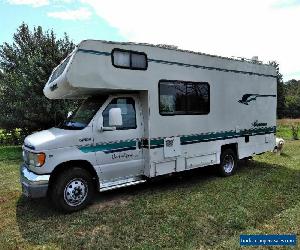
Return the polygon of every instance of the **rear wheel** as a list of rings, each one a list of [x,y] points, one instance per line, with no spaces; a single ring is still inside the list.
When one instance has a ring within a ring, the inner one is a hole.
[[[226,149],[221,153],[219,169],[219,174],[222,176],[226,176],[224,177],[231,176],[235,172],[237,165],[237,158],[236,154],[232,149],[228,148],[229,149]]]
[[[64,171],[57,177],[52,186],[50,195],[53,203],[58,209],[67,212],[73,212],[82,209],[88,205],[91,201],[93,197],[95,190],[94,182],[90,173],[86,170],[78,167],[73,167],[75,168],[68,169]]]

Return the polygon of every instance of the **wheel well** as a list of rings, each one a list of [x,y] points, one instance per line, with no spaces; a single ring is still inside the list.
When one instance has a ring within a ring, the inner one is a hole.
[[[224,153],[224,150],[228,149],[232,149],[235,153],[238,160],[239,159],[238,150],[238,143],[233,143],[229,144],[226,144],[221,146],[221,155],[223,151]]]
[[[70,161],[64,162],[56,166],[52,173],[51,174],[49,182],[49,188],[53,183],[54,181],[60,173],[66,170],[66,169],[70,169],[74,167],[74,166],[79,167],[88,171],[91,175],[93,179],[97,189],[99,189],[99,181],[98,176],[93,166],[88,161],[82,160],[74,160]],[[51,188],[47,189],[50,190],[51,190]]]

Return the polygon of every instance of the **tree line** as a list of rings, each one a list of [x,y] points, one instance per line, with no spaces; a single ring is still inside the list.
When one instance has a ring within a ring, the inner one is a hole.
[[[300,118],[300,80],[296,81],[298,80],[293,79],[283,84],[283,90],[282,92],[284,101],[282,104],[281,111],[282,109],[282,114],[277,114],[281,116],[279,117],[286,118]]]
[[[279,69],[279,65],[277,62],[274,61],[269,63],[274,66],[276,70],[277,76],[277,116],[279,119],[284,118],[300,118],[300,80],[297,80],[293,79],[286,82],[283,82],[283,77]]]
[[[63,38],[58,39],[52,30],[43,31],[42,27],[39,26],[31,30],[24,22],[17,30],[13,37],[13,43],[4,42],[0,47],[0,128],[11,131],[17,128],[21,128],[23,132],[28,133],[37,130],[45,129],[55,125],[59,121],[66,117],[67,112],[74,103],[72,101],[58,100],[49,100],[43,94],[43,88],[49,77],[53,69],[75,48],[75,44],[70,40],[66,33]]]

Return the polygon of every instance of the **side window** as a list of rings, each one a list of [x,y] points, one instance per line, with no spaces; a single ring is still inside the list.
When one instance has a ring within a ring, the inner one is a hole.
[[[179,115],[208,114],[210,110],[209,89],[209,84],[206,82],[195,82],[173,81],[169,81],[165,80],[159,82],[159,110],[161,115]]]
[[[208,83],[187,83],[186,86],[186,111],[190,113],[204,114],[208,114],[210,110],[209,95],[209,87]]]
[[[128,68],[130,67],[130,53],[127,51],[123,51],[115,50],[113,54],[113,61],[114,65],[121,67]]]
[[[146,53],[127,50],[118,49],[114,49],[112,52],[112,63],[115,67],[120,68],[136,70],[146,70],[148,65],[147,64],[147,57]]]
[[[136,53],[132,52],[131,55],[131,67],[134,69],[147,69],[147,58],[145,54]]]
[[[109,127],[109,110],[112,108],[119,108],[121,109],[122,119],[123,125],[117,127],[117,130],[120,130],[133,129],[137,128],[136,122],[136,118],[135,103],[133,99],[134,98],[114,98],[110,103],[103,112],[102,114],[103,118],[103,126],[105,127]]]
[[[186,88],[185,84],[181,83],[176,84],[176,85],[172,82],[164,82],[159,84],[160,98],[160,113],[163,114],[176,114],[174,113],[180,114],[178,113],[184,114],[185,112],[185,98]]]

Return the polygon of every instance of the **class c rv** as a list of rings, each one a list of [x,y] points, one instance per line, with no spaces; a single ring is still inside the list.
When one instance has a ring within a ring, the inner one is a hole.
[[[137,184],[147,181],[155,177],[211,165],[223,176],[230,176],[235,172],[238,160],[271,150],[275,147],[277,90],[276,71],[274,67],[254,60],[228,58],[181,50],[171,46],[86,40],[80,43],[73,52],[54,69],[44,88],[44,95],[50,99],[82,99],[82,104],[59,126],[35,133],[26,137],[23,147],[24,162],[21,167],[21,182],[24,195],[33,198],[49,196],[56,207],[65,211],[70,212],[81,209],[91,202],[94,193]]]

